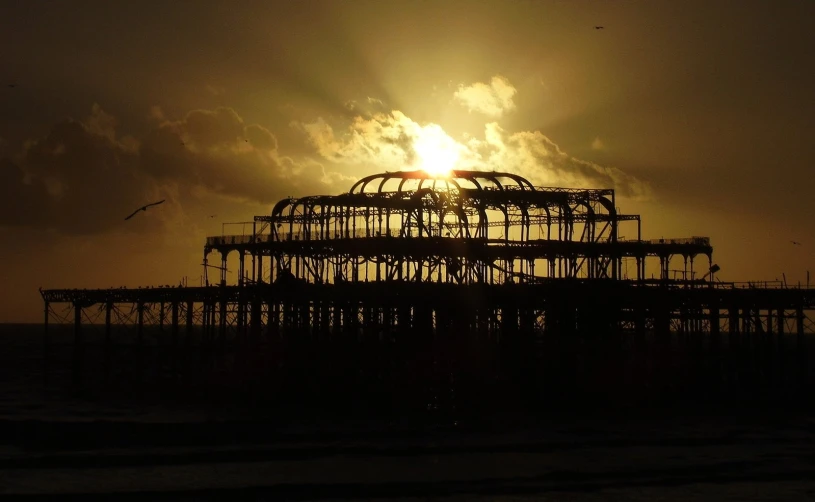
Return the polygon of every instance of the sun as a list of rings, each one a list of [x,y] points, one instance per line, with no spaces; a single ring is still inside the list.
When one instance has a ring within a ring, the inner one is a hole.
[[[418,167],[432,176],[437,177],[449,177],[459,160],[461,146],[455,140],[445,133],[441,127],[435,124],[431,124],[422,128],[414,142],[413,147],[418,156]]]

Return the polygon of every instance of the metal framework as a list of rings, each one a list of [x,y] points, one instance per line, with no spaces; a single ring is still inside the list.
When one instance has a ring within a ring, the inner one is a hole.
[[[46,326],[73,323],[75,379],[81,380],[83,351],[94,331],[103,349],[106,376],[136,358],[139,368],[153,367],[153,373],[196,379],[216,368],[248,371],[263,367],[267,380],[293,388],[309,380],[312,389],[336,389],[343,381],[350,389],[375,382],[438,381],[439,375],[498,375],[518,381],[549,384],[584,367],[605,368],[611,357],[627,361],[634,352],[644,367],[675,364],[659,358],[675,351],[705,362],[713,381],[812,382],[812,375],[806,362],[815,298],[815,290],[716,282],[709,238],[642,240],[640,215],[624,215],[617,209],[614,191],[537,187],[515,174],[455,170],[450,177],[436,178],[418,170],[372,175],[356,182],[346,194],[283,199],[267,215],[255,216],[250,233],[207,237],[204,250],[204,273],[216,268],[219,279],[200,287],[42,291]],[[237,254],[237,277],[229,282],[229,255]],[[702,275],[693,268],[698,256],[706,258]],[[208,263],[211,253],[220,254],[220,267]],[[646,382],[653,373],[639,374]],[[671,268],[681,258],[681,269]]]
[[[354,184],[346,194],[283,199],[268,216],[255,216],[251,234],[208,237],[204,253],[205,264],[212,251],[221,252],[220,283],[227,283],[227,257],[233,251],[239,254],[238,282],[273,282],[282,277],[317,283],[341,281],[425,281],[466,284],[537,283],[553,279],[621,279],[646,280],[646,259],[653,258],[659,263],[658,280],[670,280],[670,262],[676,256],[683,258],[680,281],[695,281],[694,259],[700,254],[708,258],[707,272],[712,264],[712,248],[707,237],[642,241],[640,215],[619,214],[613,189],[578,189],[537,187],[515,174],[477,171],[454,171],[449,178],[432,177],[423,171],[402,171],[366,177]],[[627,239],[619,234],[623,223],[635,225],[636,238]],[[635,264],[631,276],[626,265]],[[247,258],[253,263],[247,270]]]

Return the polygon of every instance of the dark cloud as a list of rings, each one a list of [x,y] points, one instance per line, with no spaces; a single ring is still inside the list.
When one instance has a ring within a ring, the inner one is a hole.
[[[194,110],[180,120],[165,120],[148,132],[142,141],[132,137],[117,137],[116,118],[95,105],[90,116],[81,121],[67,120],[56,123],[45,137],[29,142],[17,157],[0,159],[0,226],[52,229],[65,234],[94,234],[117,230],[144,232],[182,223],[189,208],[207,206],[207,212],[216,206],[243,201],[248,205],[274,203],[284,196],[329,191],[325,184],[336,178],[327,175],[321,165],[311,162],[305,164],[279,154],[276,137],[262,126],[245,123],[233,109]],[[126,222],[123,218],[137,207],[164,197],[169,201]]]
[[[219,108],[213,111],[196,110],[189,113],[181,120],[164,122],[146,137],[139,151],[145,170],[158,179],[188,186],[197,186],[215,194],[245,199],[253,202],[272,203],[293,192],[303,192],[313,187],[321,175],[321,171],[303,167],[293,160],[280,155],[276,138],[271,132],[259,125],[247,125],[233,109]]]
[[[41,179],[28,177],[23,171],[9,159],[0,159],[0,226],[6,225],[13,226],[46,226],[49,221],[48,216],[53,213],[53,199],[48,193],[46,186]]]
[[[31,225],[67,233],[98,233],[122,226],[123,218],[134,208],[145,204],[148,199],[159,195],[157,188],[150,179],[138,171],[138,160],[130,140],[116,140],[109,117],[96,108],[86,122],[67,120],[54,125],[46,137],[28,144],[16,162],[6,159],[2,166],[3,189],[2,208],[2,224],[12,226]],[[136,221],[124,228],[130,230],[144,230],[143,221]]]

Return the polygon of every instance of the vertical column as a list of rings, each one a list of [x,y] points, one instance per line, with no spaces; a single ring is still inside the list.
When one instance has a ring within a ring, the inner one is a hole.
[[[641,273],[640,278],[645,281],[648,277],[647,276],[647,267],[646,258],[645,254],[642,258],[640,263],[641,267]]]
[[[715,379],[715,385],[720,386],[722,382],[722,343],[720,331],[720,312],[717,298],[713,298],[709,306],[709,316],[712,356],[712,372]],[[716,390],[722,390],[720,387]]]
[[[773,327],[773,312],[771,308],[767,308],[766,318],[766,330],[763,336],[762,346],[764,353],[763,361],[766,378],[765,380],[767,384],[772,384],[775,377],[775,368],[774,364],[776,355],[775,350]],[[760,307],[757,311],[758,323],[760,326],[764,324],[760,319],[762,316]]]
[[[223,351],[225,347],[226,343],[227,307],[227,302],[222,291],[221,298],[219,304],[219,332],[218,336],[220,349]]]
[[[249,347],[256,347],[260,339],[262,318],[262,302],[258,295],[257,291],[253,296],[250,309],[250,340]]]
[[[202,349],[207,347],[209,343],[209,326],[210,322],[209,315],[209,303],[206,298],[202,300],[202,310],[201,317],[202,321],[201,328],[201,335],[200,344]]]
[[[738,334],[740,331],[739,327],[739,323],[738,306],[730,305],[728,312],[728,332],[732,335]]]
[[[257,269],[256,266],[256,251],[251,253],[251,265],[252,281],[256,283],[259,279],[255,274]],[[256,235],[253,230],[253,244],[257,243],[258,239]]]
[[[105,360],[105,380],[109,382],[111,370],[111,353],[112,349],[111,344],[111,321],[112,301],[108,300],[106,304],[105,321],[105,340],[104,344]]]
[[[803,306],[800,302],[796,309],[796,351],[798,358],[797,364],[798,374],[798,378],[796,384],[805,386],[809,384],[808,365],[808,354],[804,336],[804,324],[805,320]]]
[[[779,382],[783,385],[786,375],[786,353],[784,340],[785,334],[785,316],[784,307],[777,308],[776,324],[777,322],[776,333],[777,345],[776,354],[777,354],[775,363],[778,368]]]
[[[45,300],[44,303],[44,314],[43,337],[43,381],[47,384],[49,379],[50,371],[50,336],[49,329],[50,307],[49,301]]]
[[[331,324],[331,331],[334,336],[342,331],[343,321],[342,310],[341,305],[338,301],[339,295],[332,298],[332,312],[333,316]]]
[[[280,333],[281,321],[281,305],[280,301],[275,297],[269,305],[269,316],[268,323],[270,327],[270,332],[276,337],[278,337]],[[335,324],[339,326],[339,323]]]
[[[186,305],[186,315],[185,338],[184,346],[185,344],[184,364],[182,369],[185,373],[189,373],[189,353],[191,349],[191,345],[193,336],[194,322],[194,302],[190,300],[187,300]]]
[[[77,389],[81,383],[82,359],[82,350],[83,348],[81,319],[82,313],[82,306],[78,301],[74,301],[74,336],[73,359],[73,369],[72,374],[74,387]]]
[[[738,363],[742,355],[740,337],[738,308],[731,303],[728,309],[728,372],[729,370],[728,380],[733,381],[740,382],[743,376],[741,373],[741,365]]]
[[[162,336],[163,338],[164,328],[165,314],[166,314],[164,301],[161,301],[159,311],[159,338],[163,343]]]
[[[244,282],[245,268],[245,253],[242,249],[239,252],[239,261],[238,280],[237,282],[239,286],[242,286]]]
[[[247,309],[247,304],[242,294],[239,294],[237,300],[237,340],[239,345],[243,345],[245,340],[246,323]]]
[[[635,304],[635,318],[634,341],[632,366],[627,369],[626,374],[628,380],[625,384],[631,386],[637,385],[636,395],[640,395],[642,388],[639,382],[653,381],[654,377],[651,370],[653,366],[651,359],[660,350],[670,345],[669,318],[669,307],[666,301],[661,298],[657,301],[647,302],[640,298]],[[653,320],[654,329],[650,344],[646,325],[649,317]],[[660,291],[660,297],[666,293]]]
[[[186,340],[185,342],[188,346],[191,342],[194,323],[194,302],[187,299],[186,306],[186,324],[185,328],[186,332]]]
[[[145,363],[144,332],[144,303],[140,301],[137,305],[137,341],[138,345],[137,350],[137,371],[140,379],[143,378]]]
[[[690,265],[689,274],[690,278],[694,278],[695,276],[695,270],[694,265],[695,255],[691,255],[690,258]],[[714,277],[711,275],[709,278],[709,283],[710,287],[714,287]]]
[[[171,351],[173,378],[177,378],[178,370],[178,346],[179,324],[179,302],[177,298],[173,298],[171,309],[171,329],[172,347]]]
[[[754,386],[758,384],[760,373],[760,363],[759,354],[761,353],[760,346],[759,331],[753,321],[752,307],[742,307],[741,311],[742,321],[742,344],[744,348],[744,367],[750,378],[749,385]]]
[[[206,320],[206,345],[203,354],[205,358],[206,370],[210,372],[213,368],[214,358],[214,349],[216,342],[216,300],[208,300],[206,304]],[[208,377],[212,375],[207,374]]]

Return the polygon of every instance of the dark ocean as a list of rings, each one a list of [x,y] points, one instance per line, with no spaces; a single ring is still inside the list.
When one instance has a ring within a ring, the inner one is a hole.
[[[42,326],[0,324],[0,495],[52,501],[62,496],[152,500],[490,500],[613,501],[632,500],[815,500],[815,420],[811,414],[778,410],[712,407],[702,410],[681,406],[634,412],[617,409],[581,414],[552,413],[530,416],[486,412],[480,417],[431,419],[402,418],[341,420],[317,415],[282,421],[285,410],[267,409],[263,416],[233,406],[155,399],[120,388],[115,393],[83,395],[70,390],[71,334],[52,330],[49,380],[43,378]]]

